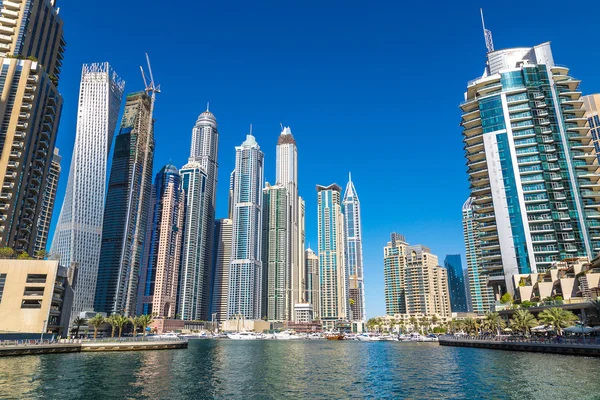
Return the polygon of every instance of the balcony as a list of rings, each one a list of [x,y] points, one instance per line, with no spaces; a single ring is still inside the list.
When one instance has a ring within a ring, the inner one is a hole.
[[[0,18],[0,23],[2,23],[4,27],[5,26],[11,27],[15,27],[17,23],[17,18],[8,18],[4,16],[3,16],[1,17]],[[3,13],[3,15],[7,15],[5,14]]]

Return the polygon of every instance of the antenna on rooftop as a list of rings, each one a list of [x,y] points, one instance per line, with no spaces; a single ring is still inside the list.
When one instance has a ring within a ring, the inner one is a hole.
[[[484,16],[483,13],[482,8],[480,8],[480,12],[481,16],[482,24],[487,51],[489,53],[493,52],[494,50],[492,35],[491,31],[485,28]]]
[[[281,131],[283,132],[284,128],[282,123],[280,122]]]

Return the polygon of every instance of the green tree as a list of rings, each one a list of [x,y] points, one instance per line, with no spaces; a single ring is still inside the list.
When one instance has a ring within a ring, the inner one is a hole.
[[[31,258],[27,252],[24,251],[18,255],[17,258],[17,259],[22,260],[26,260],[31,259]]]
[[[121,338],[123,329],[129,321],[129,320],[126,316],[122,315],[117,315],[115,323],[119,330],[118,336],[119,340]]]
[[[104,317],[100,314],[96,314],[94,317],[89,320],[89,324],[93,326],[94,330],[94,339],[96,339],[98,330],[103,323],[106,322]]]
[[[423,329],[421,334],[425,334],[429,329],[430,321],[428,317],[427,316],[423,316],[420,321],[420,323]]]
[[[377,319],[375,318],[371,318],[367,321],[366,325],[369,331],[375,330],[375,328],[377,324]]]
[[[419,329],[419,326],[417,318],[414,316],[410,316],[409,321],[411,325],[411,332],[415,332],[414,331]]]
[[[83,325],[85,325],[88,323],[87,319],[79,317],[78,317],[73,320],[73,324],[75,325],[75,337],[77,338],[79,334],[80,327]]]
[[[439,319],[437,315],[433,315],[431,318],[431,324],[433,325],[437,325],[440,320]]]
[[[478,320],[471,318],[466,318],[463,322],[465,331],[469,334],[478,334],[480,325]]]
[[[1,248],[0,249],[0,258],[4,259],[11,258],[14,256],[15,252],[12,248],[8,247],[3,247]]]
[[[500,335],[502,327],[504,329],[505,323],[501,316],[496,312],[486,312],[485,314],[484,321],[483,325],[488,329],[492,331],[496,331],[496,335]]]
[[[538,317],[545,325],[553,327],[557,334],[562,335],[562,329],[570,326],[574,325],[575,322],[579,320],[577,316],[570,311],[559,308],[554,307],[554,308],[547,309],[539,313]]]
[[[136,337],[137,335],[137,329],[140,325],[140,322],[139,317],[133,316],[135,317],[129,317],[129,322],[132,324],[133,328],[133,337]]]
[[[143,335],[145,338],[146,334],[146,329],[154,320],[153,316],[148,314],[144,314],[140,316],[139,317],[139,324],[142,329],[143,329]]]
[[[45,251],[47,250],[39,250],[35,252],[35,257],[36,259],[45,260],[48,255],[49,254]]]
[[[537,326],[538,322],[534,315],[527,310],[516,310],[510,323],[511,328],[517,331],[525,334],[529,334],[531,328]]]
[[[503,304],[508,304],[513,302],[513,298],[511,294],[508,292],[501,297],[500,302]]]
[[[117,323],[119,315],[117,314],[113,314],[106,318],[106,322],[110,324],[111,326],[111,338],[114,338],[116,327],[117,329]]]

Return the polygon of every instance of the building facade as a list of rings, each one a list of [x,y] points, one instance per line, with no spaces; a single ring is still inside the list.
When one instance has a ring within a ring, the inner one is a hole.
[[[189,161],[181,170],[186,200],[186,207],[184,229],[184,242],[181,271],[181,280],[179,298],[179,313],[184,320],[208,320],[210,316],[210,307],[211,298],[210,293],[212,281],[212,265],[215,216],[216,191],[218,167],[218,141],[219,137],[216,118],[210,111],[206,110],[200,114],[193,129]]]
[[[213,314],[219,323],[227,319],[228,296],[229,284],[229,272],[231,260],[233,225],[232,219],[218,219],[215,223],[215,235],[213,263],[213,283],[212,287],[211,320]]]
[[[19,252],[35,253],[38,235],[40,214],[44,211],[43,198],[48,182],[63,101],[57,87],[66,43],[63,38],[63,22],[53,1],[45,0],[5,1],[0,4],[2,15],[0,19],[0,170],[0,247],[10,247]]]
[[[148,245],[149,251],[148,264],[142,267],[146,270],[140,276],[139,284],[142,290],[142,314],[155,315],[159,318],[175,318],[176,311],[178,283],[182,244],[184,209],[184,196],[181,186],[181,180],[178,169],[170,164],[166,164],[156,176],[153,191],[153,207],[151,221],[151,234]]]
[[[592,258],[600,248],[600,224],[597,220],[600,210],[597,189],[600,185],[595,149],[591,139],[579,88],[580,81],[569,76],[569,68],[555,65],[549,43],[544,43],[533,47],[509,49],[489,52],[484,75],[468,83],[465,100],[461,105],[464,149],[467,162],[474,216],[477,226],[480,255],[478,262],[494,292],[494,299],[498,300],[506,292],[514,293],[512,275],[544,272],[554,262],[565,258],[580,257]]]
[[[248,320],[260,320],[264,315],[262,311],[262,286],[263,282],[262,251],[262,190],[264,178],[264,155],[254,137],[250,133],[240,147],[236,146],[236,161],[234,173],[233,196],[233,224],[232,257],[229,276],[228,313],[228,319],[241,316]]]
[[[343,209],[345,233],[345,257],[349,278],[349,293],[350,319],[360,321],[366,322],[364,282],[362,247],[362,236],[360,202],[355,188],[350,175],[342,203]]]
[[[152,173],[154,150],[154,129],[152,97],[144,92],[137,92],[127,96],[119,134],[116,138],[103,221],[101,250],[94,304],[95,311],[111,314],[115,313],[129,315],[135,314],[137,301],[139,273],[143,255],[150,210],[152,187]]]
[[[462,213],[463,233],[466,251],[466,256],[468,276],[468,284],[471,302],[471,312],[481,315],[490,310],[494,303],[494,297],[492,288],[487,283],[488,279],[482,269],[479,239],[478,223],[474,210],[476,206],[473,202],[473,198],[469,197],[462,207]]]
[[[62,157],[59,154],[59,149],[55,147],[47,179],[46,187],[44,191],[42,202],[42,210],[39,216],[37,224],[38,228],[36,243],[34,249],[34,254],[46,251],[48,236],[52,219],[58,184],[61,171],[61,161]]]
[[[93,311],[102,236],[108,159],[115,131],[125,83],[117,76],[108,63],[83,65],[81,78],[76,133],[66,192],[54,234],[51,250],[53,256],[60,257],[61,265],[68,267],[77,267],[78,283],[73,304],[73,319],[84,311]]]
[[[319,258],[312,249],[308,248],[305,252],[305,264],[307,280],[307,302],[312,305],[313,313],[313,317],[316,321],[320,319],[320,288],[319,265]]]
[[[600,94],[593,94],[591,95],[582,96],[584,107],[586,111],[584,116],[588,119],[588,123],[590,128],[589,134],[591,137],[598,157],[600,157]]]
[[[427,247],[420,245],[409,245],[402,234],[392,233],[390,242],[384,248],[384,289],[386,301],[386,311],[388,315],[402,314],[417,315],[434,315],[444,318],[451,316],[451,309],[448,285],[448,275],[446,269],[438,265],[438,259]]]
[[[452,312],[468,312],[466,289],[464,278],[464,274],[460,255],[446,255],[444,262],[444,266],[447,272],[450,300]]]
[[[291,255],[290,246],[291,242],[289,233],[291,226],[289,196],[286,188],[280,185],[271,186],[267,183],[263,191],[262,253],[263,257],[263,311],[269,321],[288,321],[294,318],[291,314],[293,308],[290,302],[292,264],[290,260]]]
[[[349,317],[349,309],[348,272],[346,267],[344,246],[345,242],[344,235],[344,218],[342,211],[341,189],[336,183],[328,186],[317,185],[318,205],[318,246],[320,289],[320,317],[324,329],[331,330],[335,328],[337,321],[347,321]]]

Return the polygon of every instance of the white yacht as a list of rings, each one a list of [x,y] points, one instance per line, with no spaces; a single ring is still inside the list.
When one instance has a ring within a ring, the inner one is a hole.
[[[356,336],[357,340],[362,341],[380,341],[383,339],[379,336],[378,336],[366,333],[363,333]]]
[[[254,340],[258,339],[258,337],[255,333],[251,332],[239,332],[235,333],[228,333],[227,336],[229,339],[236,340]]]
[[[280,340],[296,340],[301,339],[301,337],[295,334],[290,331],[287,330],[282,332],[276,333],[273,335],[275,339]]]

